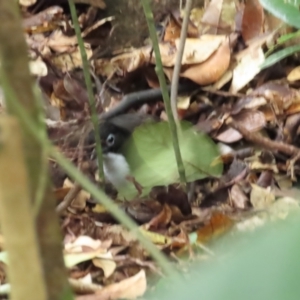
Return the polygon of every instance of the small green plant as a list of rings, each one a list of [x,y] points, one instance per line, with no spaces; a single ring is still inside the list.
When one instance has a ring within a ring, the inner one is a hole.
[[[282,0],[259,0],[263,7],[275,16],[282,20],[287,24],[292,26],[296,28],[300,28],[300,12],[299,8],[300,4],[300,0],[295,0],[291,1],[291,0],[286,1]],[[289,56],[295,53],[300,51],[300,45],[295,45],[286,48],[282,50],[276,52],[267,57],[263,64],[261,65],[261,69],[264,69],[273,65],[278,62],[284,58]],[[277,41],[277,44],[271,49],[266,53],[268,54],[272,51],[278,46],[283,44],[292,39],[299,36],[299,30],[297,32],[281,36]]]

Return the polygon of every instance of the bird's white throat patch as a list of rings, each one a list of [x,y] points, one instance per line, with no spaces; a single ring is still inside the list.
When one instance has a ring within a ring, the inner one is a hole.
[[[129,182],[125,179],[130,173],[130,168],[124,156],[120,154],[112,153],[108,153],[104,155],[103,154],[104,170],[105,178],[114,185],[117,189],[122,187],[123,186]]]

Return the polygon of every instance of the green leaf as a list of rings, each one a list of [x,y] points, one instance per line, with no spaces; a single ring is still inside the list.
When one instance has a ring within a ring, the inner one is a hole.
[[[265,53],[265,57],[267,57],[276,49],[280,46],[286,43],[287,42],[297,38],[300,36],[300,30],[297,31],[292,33],[285,34],[279,37],[277,40],[275,45],[269,48],[269,50]]]
[[[300,45],[296,45],[284,49],[273,54],[268,57],[261,66],[260,65],[261,70],[271,66],[278,62],[284,58],[289,56],[295,53],[300,51]]]
[[[288,41],[298,37],[300,36],[300,30],[297,31],[292,33],[285,34],[278,38],[277,41],[277,45],[282,44]]]
[[[147,194],[153,186],[162,185],[167,185],[172,183],[179,182],[179,177],[177,167],[169,126],[167,122],[159,122],[157,123],[148,123],[141,126],[136,129],[129,140],[125,144],[122,150],[130,166],[132,176],[143,186],[143,194]],[[181,152],[185,168],[186,176],[188,182],[212,176],[219,176],[222,172],[222,163],[216,159],[219,155],[218,147],[215,144],[208,136],[202,133],[198,133],[192,128],[190,123],[182,122],[182,132],[179,136],[179,140]],[[118,191],[128,199],[135,196],[137,192],[133,185],[127,185],[126,190]]]
[[[279,18],[284,21],[284,22],[297,28],[300,28],[300,12],[299,10],[300,0],[260,0],[260,2],[264,8],[270,12],[275,16]]]

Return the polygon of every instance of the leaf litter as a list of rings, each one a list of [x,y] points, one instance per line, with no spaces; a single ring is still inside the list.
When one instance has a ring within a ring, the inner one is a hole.
[[[196,134],[188,139],[180,138],[182,150],[190,152],[189,163],[195,166],[198,159],[201,165],[201,173],[190,175],[188,192],[184,191],[178,180],[175,161],[167,158],[172,155],[172,147],[158,146],[159,139],[165,142],[170,138],[163,135],[162,123],[136,128],[126,147],[134,174],[139,181],[139,172],[145,175],[143,196],[139,195],[128,201],[107,182],[104,187],[107,194],[140,226],[140,230],[175,262],[185,257],[187,266],[192,258],[201,260],[207,254],[212,257],[211,242],[228,232],[251,231],[275,220],[284,220],[291,210],[299,209],[299,191],[295,183],[300,174],[299,159],[299,63],[296,56],[281,61],[275,68],[266,58],[265,54],[277,48],[276,43],[284,33],[279,27],[280,21],[264,11],[258,0],[248,1],[244,4],[226,0],[212,0],[206,7],[194,6],[190,20],[180,75],[180,98],[178,112],[181,121],[187,122],[206,138],[202,139]],[[49,163],[64,239],[65,262],[69,270],[70,283],[80,299],[133,299],[143,295],[150,284],[149,278],[162,276],[161,271],[138,242],[133,234],[120,225],[107,210],[67,177],[54,160]],[[97,165],[91,160],[92,146],[85,143],[85,138],[91,130],[89,106],[82,69],[82,61],[68,7],[59,1],[19,1],[23,16],[23,28],[29,50],[32,74],[36,79],[42,93],[49,137],[64,154],[95,183],[101,184],[96,175]],[[96,5],[93,1],[75,1],[92,77],[97,110],[100,117],[115,111],[119,114],[132,112],[151,116],[157,120],[167,120],[157,78],[154,71],[155,59],[150,41],[146,39],[137,46],[130,40],[116,48],[112,37],[119,20],[110,14],[103,0]],[[171,79],[178,49],[182,20],[177,4],[167,8],[160,4],[163,14],[155,17],[165,76]],[[139,162],[136,157],[141,148],[142,144],[150,152]],[[288,46],[294,46],[293,39],[287,39]],[[128,34],[134,40],[134,31]],[[185,268],[180,264],[176,264],[178,269]],[[262,70],[262,64],[269,67]]]

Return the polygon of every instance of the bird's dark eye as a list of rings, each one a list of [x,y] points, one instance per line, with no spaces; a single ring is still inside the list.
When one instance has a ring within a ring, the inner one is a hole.
[[[115,142],[115,135],[113,134],[109,134],[106,140],[107,147],[108,146],[113,146]]]

